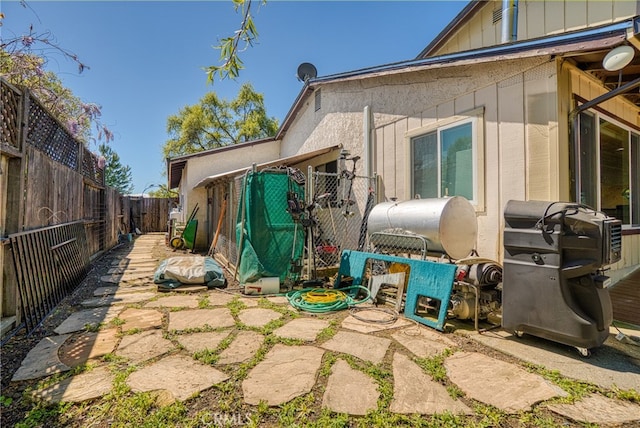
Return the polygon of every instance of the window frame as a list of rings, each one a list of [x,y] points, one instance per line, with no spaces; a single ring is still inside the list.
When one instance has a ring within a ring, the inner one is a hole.
[[[636,176],[640,175],[640,171],[635,171],[633,162],[634,144],[634,134],[637,139],[635,151],[640,150],[640,130],[628,125],[614,116],[599,109],[587,109],[578,113],[577,129],[573,131],[578,134],[578,138],[574,142],[573,153],[575,165],[572,174],[576,184],[574,199],[577,202],[581,202],[580,196],[584,190],[581,173],[582,167],[580,154],[583,146],[583,141],[581,133],[583,115],[589,115],[593,121],[596,140],[595,144],[596,190],[597,203],[593,208],[599,211],[602,211],[602,192],[601,183],[602,177],[601,166],[601,121],[603,120],[612,124],[628,132],[628,139],[629,155],[627,159],[628,164],[630,193],[629,206],[629,219],[630,223],[622,223],[623,230],[640,230],[640,223],[634,223],[634,216],[640,217],[640,213],[635,213],[634,207],[635,199],[640,197],[640,187],[633,189],[632,187],[634,176],[634,170]]]
[[[415,189],[413,165],[414,159],[414,140],[432,133],[436,132],[436,140],[438,161],[437,166],[438,181],[437,185],[438,197],[442,197],[442,179],[441,175],[442,165],[441,132],[470,122],[471,126],[472,169],[472,183],[473,199],[468,201],[474,206],[476,212],[483,212],[485,208],[485,190],[484,155],[485,151],[484,120],[484,106],[444,119],[438,120],[421,127],[407,131],[405,137],[407,166],[406,170],[409,171],[406,184],[412,199],[416,194]]]

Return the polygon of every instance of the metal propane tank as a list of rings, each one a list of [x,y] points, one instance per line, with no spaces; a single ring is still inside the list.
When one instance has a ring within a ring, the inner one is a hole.
[[[453,197],[421,199],[391,202],[382,202],[373,207],[369,215],[367,225],[369,234],[377,233],[397,229],[423,236],[428,242],[428,253],[446,254],[453,259],[459,259],[467,257],[476,246],[477,232],[477,221],[474,207],[465,197],[455,196]]]

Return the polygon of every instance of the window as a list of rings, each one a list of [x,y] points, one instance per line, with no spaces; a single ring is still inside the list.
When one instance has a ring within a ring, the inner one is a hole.
[[[575,170],[578,194],[580,203],[586,204],[622,221],[623,225],[640,226],[640,133],[599,114],[591,112],[581,112],[579,118],[579,140],[576,148],[577,152]]]
[[[452,196],[462,196],[478,206],[479,202],[478,158],[479,154],[478,143],[478,118],[474,117],[445,126],[441,126],[431,131],[411,138],[410,142],[412,177],[411,189],[414,197],[427,198],[434,198]]]
[[[320,110],[321,108],[321,89],[318,89],[315,93],[315,110],[316,112]]]

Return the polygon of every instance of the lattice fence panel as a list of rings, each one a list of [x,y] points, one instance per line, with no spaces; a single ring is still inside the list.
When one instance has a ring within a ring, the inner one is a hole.
[[[82,159],[82,175],[86,178],[97,184],[102,185],[104,184],[104,170],[98,167],[98,162],[99,160],[97,155],[94,154],[84,147],[80,148],[83,152]]]
[[[73,137],[55,118],[51,116],[43,106],[39,103],[35,97],[31,96],[29,104],[29,111],[27,137],[27,142],[46,154],[52,159],[74,170],[78,170],[79,143]]]
[[[21,95],[19,91],[1,79],[0,88],[0,93],[2,108],[0,111],[1,120],[0,133],[0,143],[9,145],[17,149],[20,148],[19,140],[20,126],[20,99]]]

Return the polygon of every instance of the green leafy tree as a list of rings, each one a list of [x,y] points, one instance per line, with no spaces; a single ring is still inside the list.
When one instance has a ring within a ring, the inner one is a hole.
[[[53,36],[48,32],[39,33],[32,26],[23,34],[6,38],[0,33],[0,76],[13,85],[29,89],[50,113],[54,115],[69,131],[76,138],[86,144],[90,141],[113,141],[113,133],[100,122],[101,113],[101,107],[96,104],[84,102],[63,85],[61,81],[55,73],[45,70],[50,56],[57,55],[77,63],[79,74],[89,68],[75,54],[55,44]],[[0,27],[4,18],[0,12]],[[25,1],[22,6],[27,7]]]
[[[105,182],[107,185],[116,189],[122,194],[129,194],[133,191],[132,176],[130,166],[122,164],[119,156],[111,147],[106,144],[101,144],[98,149],[100,154],[104,157],[105,161],[104,173],[105,177]]]
[[[209,92],[202,98],[198,104],[187,106],[180,110],[178,114],[170,116],[167,120],[167,131],[170,137],[163,147],[163,153],[165,158],[195,153],[206,150],[230,145],[275,135],[278,127],[277,119],[268,117],[264,105],[263,96],[255,92],[250,84],[246,83],[241,88],[236,98],[231,101],[220,99],[215,92]]]
[[[220,65],[207,67],[206,70],[209,83],[213,83],[216,74],[222,79],[238,77],[240,70],[244,68],[239,53],[252,46],[258,38],[258,34],[251,11],[253,0],[232,0],[235,10],[243,15],[239,30],[235,31],[233,36],[223,38],[215,48],[220,50]],[[265,5],[267,0],[262,0],[260,4]]]
[[[177,191],[169,189],[166,185],[161,185],[155,190],[149,191],[149,196],[155,198],[177,198],[179,195]]]

